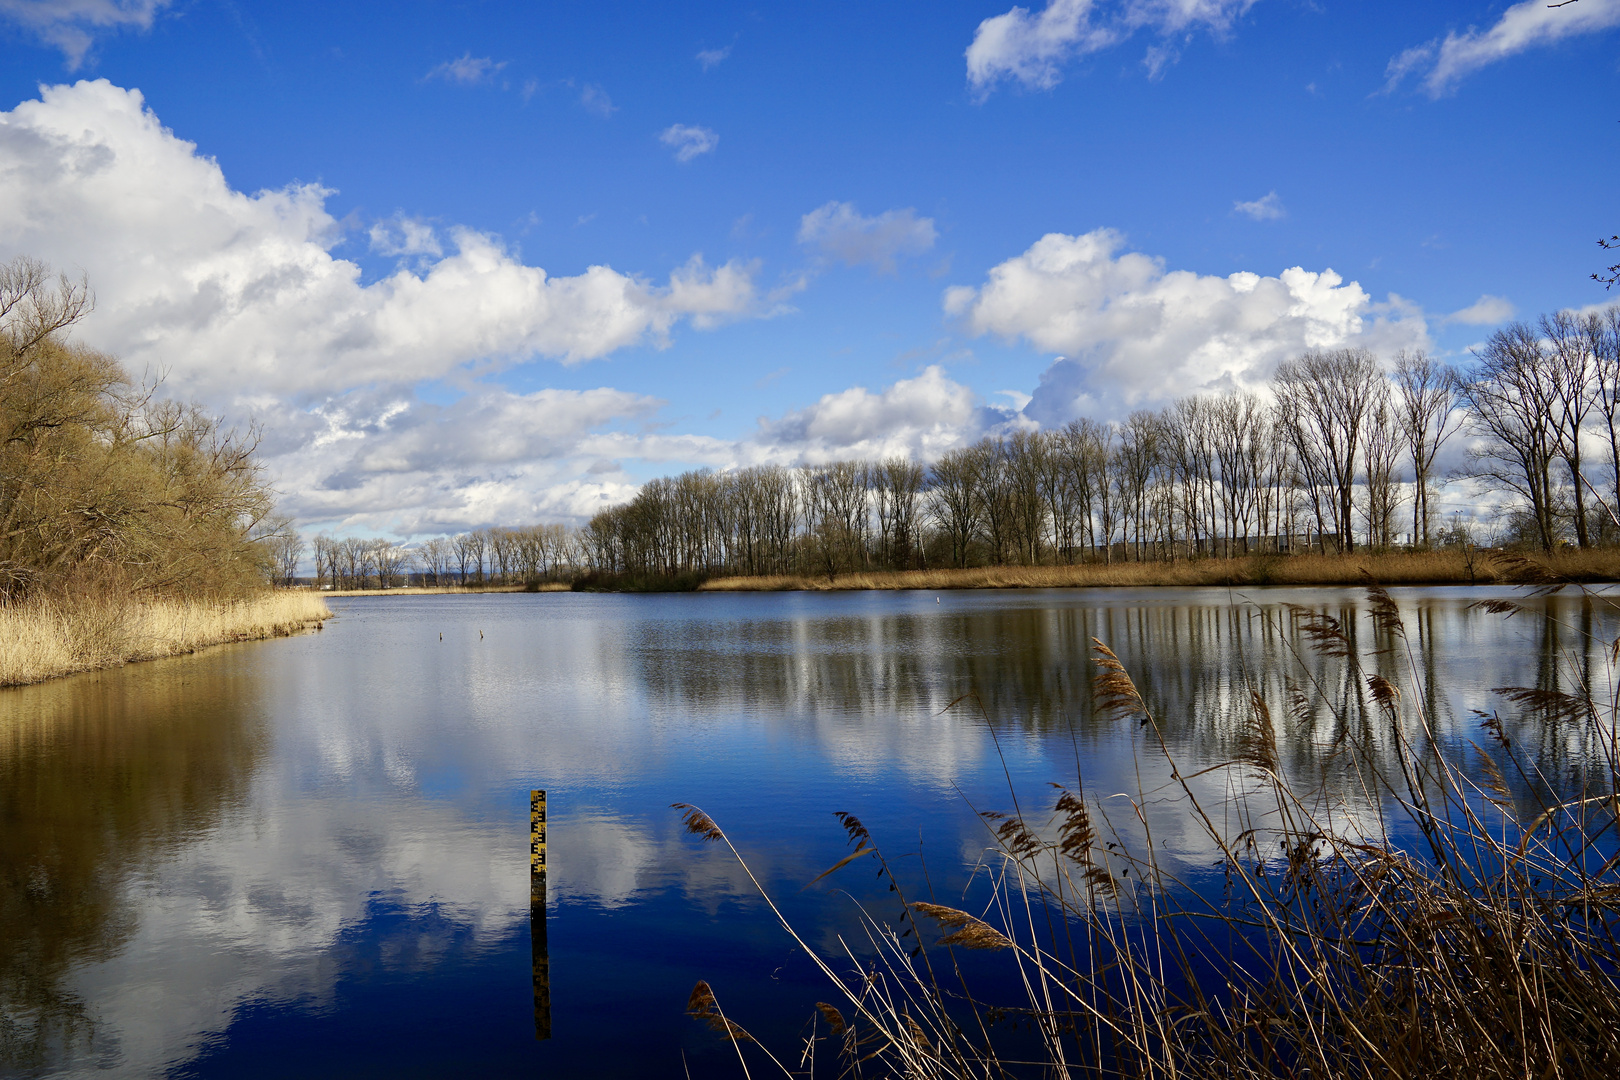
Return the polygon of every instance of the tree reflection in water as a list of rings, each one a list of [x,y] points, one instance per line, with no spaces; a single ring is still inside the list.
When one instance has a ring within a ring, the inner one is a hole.
[[[264,731],[245,704],[254,700],[254,677],[243,669],[193,685],[185,660],[142,669],[136,679],[123,669],[0,692],[0,943],[0,1071],[38,1071],[67,1059],[114,1049],[81,999],[66,986],[74,966],[114,955],[133,933],[139,917],[126,897],[125,885],[169,848],[210,827],[241,801],[263,753]]]
[[[1365,672],[1380,674],[1407,695],[1420,694],[1441,740],[1477,738],[1475,709],[1499,708],[1508,734],[1556,775],[1567,775],[1597,749],[1589,726],[1551,722],[1545,710],[1515,708],[1490,692],[1518,676],[1540,690],[1577,694],[1601,662],[1619,610],[1605,597],[1574,593],[1514,598],[1520,610],[1509,619],[1468,605],[1472,597],[1450,590],[1395,590],[1409,633],[1403,640],[1372,625],[1359,590],[1260,590],[1237,596],[1224,589],[1109,591],[1105,602],[1088,604],[1083,593],[1054,593],[1060,604],[931,612],[879,611],[864,615],[704,624],[677,622],[651,625],[627,658],[649,698],[687,714],[749,711],[796,714],[818,725],[869,726],[881,718],[937,712],[966,693],[977,698],[990,725],[1035,736],[1072,734],[1081,746],[1115,737],[1116,725],[1092,719],[1092,639],[1107,643],[1141,679],[1143,693],[1186,762],[1207,765],[1235,758],[1243,749],[1251,690],[1280,705],[1298,697],[1296,687],[1314,691],[1304,713],[1278,709],[1278,750],[1284,771],[1297,780],[1334,782],[1332,749],[1354,738],[1369,765],[1392,765],[1395,734],[1379,726],[1364,683],[1344,661],[1298,649],[1298,608],[1331,616],[1344,628]],[[1404,737],[1421,745],[1426,734],[1414,726]],[[1408,650],[1421,677],[1414,688]],[[1363,787],[1341,775],[1345,791]]]

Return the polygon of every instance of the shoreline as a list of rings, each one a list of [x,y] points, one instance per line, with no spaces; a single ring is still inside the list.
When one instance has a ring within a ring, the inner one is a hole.
[[[571,590],[570,584],[561,582],[545,582],[532,589],[527,584],[508,584],[477,586],[452,585],[448,586],[403,586],[395,588],[379,589],[375,588],[348,590],[318,590],[302,586],[297,590],[324,598],[363,596],[430,595],[466,595],[486,593],[508,594],[530,592],[566,592]]]
[[[1425,585],[1592,584],[1620,582],[1620,549],[1590,550],[1536,556],[1496,552],[1408,552],[1337,555],[1261,555],[1176,561],[1048,566],[1015,566],[847,573],[830,578],[793,575],[712,578],[698,586],[698,591],[716,592],[953,590],[972,589],[1248,586],[1359,586],[1371,579],[1382,586]]]
[[[285,637],[311,629],[321,630],[325,620],[334,617],[322,595],[291,590],[266,591],[241,600],[220,602],[203,600],[100,598],[71,601],[45,600],[0,610],[0,688],[32,685],[69,675],[191,653],[215,645]]]
[[[1288,586],[1357,587],[1372,581],[1384,586],[1563,585],[1620,583],[1620,548],[1561,551],[1550,556],[1492,550],[1279,555],[1273,554],[1141,562],[1088,563],[1075,565],[1005,566],[841,573],[831,578],[820,575],[736,575],[703,579],[694,573],[671,577],[612,575],[597,585],[592,574],[577,582],[548,582],[534,588],[522,584],[412,586],[384,589],[300,591],[318,597],[460,595],[582,591],[607,593],[720,592],[924,591],[1055,588],[1159,588]]]

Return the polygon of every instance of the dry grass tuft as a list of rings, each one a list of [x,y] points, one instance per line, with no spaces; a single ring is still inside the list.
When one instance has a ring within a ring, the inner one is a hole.
[[[939,904],[917,901],[908,905],[911,909],[933,918],[943,926],[953,931],[940,940],[942,945],[958,945],[974,949],[999,949],[1012,947],[1013,942],[992,926],[966,912]]]
[[[190,653],[210,645],[285,636],[313,626],[318,628],[332,614],[320,594],[298,591],[266,591],[238,601],[167,599],[138,600],[119,596],[79,596],[0,606],[0,686],[30,684],[69,674],[137,661]]]
[[[714,578],[701,585],[699,591],[811,591],[1093,587],[1322,585],[1357,586],[1372,578],[1385,585],[1486,584],[1520,583],[1542,585],[1620,581],[1620,549],[1573,550],[1545,556],[1449,550],[1336,555],[1305,554],[1286,556],[1265,555],[1225,559],[1212,558],[1171,562],[1123,562],[1069,566],[1018,566],[843,574],[832,578],[794,575]]]
[[[739,1025],[726,1018],[721,1010],[709,984],[703,980],[698,980],[689,996],[687,1011],[690,1016],[701,1021],[712,1030],[724,1035],[734,1042],[754,1041],[752,1036]]]
[[[676,803],[671,804],[672,808],[683,811],[683,823],[688,832],[712,842],[724,840],[724,834],[708,815],[698,808],[689,804]]]

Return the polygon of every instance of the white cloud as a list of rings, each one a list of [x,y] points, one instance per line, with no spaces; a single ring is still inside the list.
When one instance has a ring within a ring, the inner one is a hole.
[[[488,57],[474,57],[468,52],[459,58],[441,63],[430,70],[424,78],[426,80],[438,79],[464,85],[474,85],[492,80],[494,75],[507,66],[508,61],[497,62]]]
[[[1507,9],[1493,26],[1483,32],[1471,26],[1465,33],[1450,32],[1442,39],[1409,48],[1389,61],[1385,91],[1394,89],[1408,74],[1429,69],[1422,82],[1430,97],[1441,97],[1463,78],[1484,67],[1534,47],[1542,47],[1577,36],[1601,32],[1620,25],[1620,0],[1590,0],[1554,5],[1545,0],[1526,0]]]
[[[407,257],[429,255],[436,257],[443,256],[442,247],[432,226],[426,222],[408,216],[400,212],[392,218],[376,221],[368,231],[371,249],[378,254],[390,257]]]
[[[1022,254],[993,267],[982,287],[954,287],[945,292],[946,313],[959,317],[969,332],[1025,340],[1040,349],[1069,354],[1045,375],[1027,414],[1043,423],[1065,418],[1075,400],[1107,400],[1113,405],[1162,400],[1206,388],[1263,384],[1278,361],[1305,349],[1336,347],[1352,343],[1383,347],[1426,342],[1422,313],[1395,295],[1376,305],[1358,283],[1346,283],[1330,269],[1315,273],[1296,266],[1271,277],[1243,271],[1224,277],[1166,270],[1161,260],[1121,249],[1125,239],[1113,230],[1101,229],[1082,235],[1048,234]]]
[[[1512,318],[1516,310],[1513,304],[1505,298],[1488,294],[1482,296],[1472,305],[1451,313],[1445,317],[1444,322],[1472,326],[1494,326]]]
[[[286,494],[284,508],[302,519],[407,535],[459,530],[488,524],[586,518],[604,505],[629,498],[636,486],[615,462],[601,468],[604,457],[637,455],[639,430],[664,403],[649,396],[615,389],[569,390],[547,389],[521,394],[481,385],[450,405],[422,402],[407,390],[357,391],[333,396],[307,412],[279,405],[265,418],[274,432],[264,448]],[[590,442],[604,434],[623,436],[610,454]],[[628,423],[629,432],[606,431]]]
[[[713,151],[718,146],[719,136],[713,130],[698,126],[691,126],[676,123],[664,130],[659,136],[660,142],[674,149],[676,158],[680,162],[685,163],[700,155]]]
[[[679,320],[710,326],[754,311],[753,265],[732,262],[712,269],[695,256],[662,286],[597,264],[574,276],[552,276],[513,257],[496,238],[459,227],[446,230],[449,254],[364,286],[358,265],[330,254],[342,231],[323,206],[328,190],[307,184],[248,195],[231,189],[217,164],[162,127],[138,94],[100,81],[54,87],[0,117],[0,253],[24,252],[89,274],[98,294],[98,310],[82,330],[94,343],[118,353],[135,369],[168,370],[185,393],[219,396],[229,392],[328,393],[370,383],[402,384],[539,357],[580,363],[638,343],[663,344]],[[430,253],[439,238],[400,216],[371,236],[388,250]]]
[[[717,49],[705,49],[697,53],[695,58],[706,72],[727,59],[732,50],[731,46]]]
[[[660,299],[668,309],[689,318],[692,325],[700,329],[710,329],[733,320],[743,314],[772,314],[760,310],[753,280],[760,267],[757,260],[745,263],[733,260],[711,270],[698,253],[684,265],[671,273],[669,286]],[[778,302],[777,290],[765,300],[771,304]]]
[[[760,420],[760,431],[741,452],[749,459],[788,462],[821,462],[851,458],[875,459],[895,455],[930,461],[951,448],[974,440],[1008,415],[979,406],[971,389],[950,379],[938,365],[932,365],[914,378],[900,380],[876,394],[860,386],[824,396],[815,404],[774,421]]]
[[[1036,16],[1026,8],[1015,6],[1010,11],[981,21],[965,54],[969,81],[977,90],[985,91],[1004,78],[1012,78],[1031,88],[1049,88],[1060,82],[1060,64],[1069,58],[1102,49],[1118,40],[1114,29],[1091,26],[1092,0],[1049,0],[1046,8]]]
[[[308,521],[340,520],[371,529],[404,531],[581,516],[634,492],[633,478],[604,458],[693,452],[724,458],[720,445],[642,431],[661,402],[612,388],[513,394],[476,381],[508,365],[543,357],[574,364],[639,344],[663,345],[682,321],[700,329],[775,310],[781,298],[755,289],[758,263],[734,261],[712,267],[696,254],[659,284],[597,264],[574,276],[555,276],[520,261],[495,238],[459,227],[439,228],[402,212],[373,223],[363,238],[375,252],[409,263],[367,285],[357,264],[332,254],[344,231],[324,207],[330,191],[311,184],[249,194],[232,190],[217,163],[162,127],[138,94],[100,81],[54,87],[0,117],[0,261],[24,252],[89,278],[97,294],[97,310],[75,331],[84,341],[119,355],[132,371],[166,372],[169,393],[203,400],[235,421],[255,416],[264,423],[267,464],[290,509]],[[423,402],[411,388],[425,380],[460,388],[461,398],[448,406]]]
[[[610,97],[601,87],[594,84],[588,84],[582,88],[580,103],[587,111],[603,118],[610,118],[618,109],[612,102]]]
[[[1132,36],[1138,29],[1169,36],[1185,35],[1199,28],[1221,35],[1255,0],[1121,0],[1115,3],[1100,3],[1095,0],[1050,0],[1038,14],[1020,5],[980,23],[965,53],[969,83],[982,95],[1007,78],[1034,89],[1048,89],[1060,82],[1062,66],[1068,61],[1107,48]],[[1144,61],[1151,78],[1157,78],[1178,53],[1174,45],[1151,46]]]
[[[0,0],[0,18],[20,25],[46,43],[62,51],[68,71],[77,70],[82,64],[97,31],[133,28],[143,30],[149,29],[157,13],[169,5],[170,0]]]
[[[817,248],[826,256],[838,259],[848,265],[869,264],[882,271],[893,271],[898,256],[922,254],[932,248],[937,238],[937,232],[932,218],[918,218],[913,208],[886,211],[876,216],[863,216],[849,202],[829,202],[802,217],[798,237],[799,243]]]
[[[1274,190],[1259,199],[1251,201],[1234,201],[1233,213],[1244,215],[1256,221],[1281,219],[1286,213],[1279,196]]]

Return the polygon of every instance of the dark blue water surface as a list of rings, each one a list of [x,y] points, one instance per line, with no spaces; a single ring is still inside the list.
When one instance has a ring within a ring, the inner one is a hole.
[[[1358,591],[1133,590],[624,596],[564,594],[334,598],[325,631],[0,692],[0,1074],[26,1076],[685,1076],[741,1075],[734,1049],[684,1013],[694,981],[708,979],[726,1012],[791,1064],[815,1002],[833,994],[725,847],[685,834],[671,802],[697,803],[728,832],[755,875],[811,947],[839,959],[841,934],[861,957],[857,901],[880,921],[894,921],[896,903],[865,860],[808,889],[806,883],[849,851],[834,811],[858,813],[912,894],[960,903],[989,838],[976,809],[1050,808],[1054,780],[1106,797],[1156,787],[1170,772],[1139,726],[1093,718],[1088,702],[1091,637],[1107,641],[1140,678],[1185,773],[1232,757],[1251,685],[1281,703],[1287,678],[1323,680],[1327,697],[1357,694],[1338,667],[1294,655],[1282,604],[1304,603],[1346,619],[1371,665],[1386,668],[1446,738],[1478,737],[1469,710],[1492,707],[1491,686],[1569,686],[1594,672],[1616,623],[1606,604],[1575,596],[1530,600],[1535,610],[1507,619],[1466,606],[1499,590],[1397,590],[1409,635],[1392,653],[1373,632]],[[549,791],[548,935],[552,1038],[536,1040],[529,898],[529,791]],[[1165,858],[1211,873],[1212,843],[1171,800],[1142,802]],[[1345,720],[1326,708],[1316,720],[1288,720],[1278,738],[1287,767],[1308,774]],[[1580,735],[1506,717],[1518,742],[1556,775],[1589,752]],[[1347,784],[1343,813],[1376,813],[1356,801]]]

